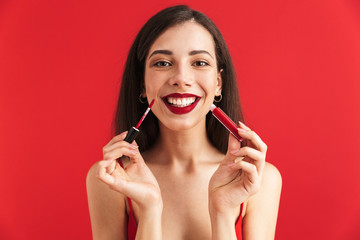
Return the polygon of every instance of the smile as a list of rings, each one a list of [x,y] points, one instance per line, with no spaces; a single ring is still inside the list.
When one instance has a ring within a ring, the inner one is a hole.
[[[200,97],[196,95],[192,94],[188,94],[173,93],[161,98],[167,107],[172,113],[179,114],[185,114],[191,112],[196,106],[200,99]]]
[[[182,98],[178,98],[168,97],[170,98],[166,98],[168,103],[172,105],[172,106],[179,107],[185,107],[190,105],[194,103],[196,99],[196,97]]]

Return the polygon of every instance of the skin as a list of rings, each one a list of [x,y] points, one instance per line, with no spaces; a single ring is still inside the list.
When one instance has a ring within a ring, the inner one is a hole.
[[[243,239],[274,239],[275,229],[281,189],[281,177],[279,171],[272,165],[265,162],[267,146],[256,133],[246,126],[239,123],[239,135],[248,140],[249,146],[240,148],[240,144],[230,133],[228,150],[225,156],[211,145],[206,135],[205,117],[214,98],[221,93],[221,70],[217,70],[214,42],[209,32],[200,25],[191,21],[170,28],[161,35],[150,48],[145,67],[145,88],[143,94],[149,101],[156,99],[152,110],[159,120],[160,132],[159,138],[152,148],[146,152],[140,153],[135,142],[131,144],[124,141],[126,132],[114,137],[103,149],[104,159],[94,164],[89,171],[87,178],[87,187],[93,239],[127,239],[127,214],[129,210],[126,195],[132,199],[134,215],[138,224],[137,239],[236,239],[235,224],[240,212],[240,205],[244,202],[243,217]],[[171,93],[191,93],[202,97],[196,107],[189,113],[180,115],[172,113],[165,105],[161,98]],[[129,156],[123,161],[124,169],[114,160],[122,156]]]

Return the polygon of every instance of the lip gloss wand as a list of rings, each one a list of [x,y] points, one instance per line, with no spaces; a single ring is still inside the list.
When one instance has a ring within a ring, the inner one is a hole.
[[[215,118],[220,121],[225,128],[230,131],[230,132],[238,141],[242,142],[243,140],[243,138],[239,135],[237,130],[238,126],[231,120],[229,116],[227,116],[219,107],[215,107],[217,106],[213,104],[210,107],[210,109]]]
[[[129,131],[125,139],[124,140],[129,143],[132,143],[140,131],[139,132],[139,128],[141,124],[142,123],[149,112],[154,103],[154,99],[153,99],[140,120],[136,126],[137,127],[132,127]]]

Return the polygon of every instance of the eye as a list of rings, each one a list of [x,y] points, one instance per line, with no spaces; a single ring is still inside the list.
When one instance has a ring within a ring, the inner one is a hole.
[[[154,66],[159,67],[167,67],[171,66],[171,63],[170,63],[166,61],[159,61],[155,63],[154,62]]]
[[[199,67],[206,66],[210,65],[205,61],[197,61],[193,63],[193,65]]]

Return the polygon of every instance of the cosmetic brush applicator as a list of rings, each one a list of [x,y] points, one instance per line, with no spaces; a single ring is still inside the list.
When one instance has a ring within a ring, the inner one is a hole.
[[[124,140],[129,143],[132,143],[140,131],[139,132],[139,128],[141,124],[142,123],[149,112],[154,103],[154,99],[153,99],[140,120],[136,126],[137,127],[133,127],[129,130],[127,135],[125,139]]]

